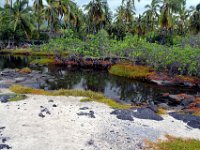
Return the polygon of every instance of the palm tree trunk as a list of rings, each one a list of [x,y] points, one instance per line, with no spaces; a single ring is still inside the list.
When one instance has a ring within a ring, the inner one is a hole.
[[[53,18],[52,10],[50,10],[50,37],[52,35],[53,27],[53,21],[52,16]]]
[[[10,9],[9,14],[11,18],[12,8],[12,0],[10,0]],[[11,48],[11,40],[9,36],[7,48]]]

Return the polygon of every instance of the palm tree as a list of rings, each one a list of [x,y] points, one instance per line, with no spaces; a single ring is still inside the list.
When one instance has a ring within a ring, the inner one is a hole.
[[[178,19],[175,19],[179,22],[177,22],[177,26],[179,34],[184,35],[186,34],[189,24],[188,26],[188,19],[190,15],[189,9],[188,11],[186,8],[186,2],[185,5],[184,3],[178,13]]]
[[[145,8],[146,9],[147,9],[144,13],[146,16],[148,20],[148,23],[151,23],[148,25],[150,29],[150,31],[154,31],[155,24],[157,21],[159,16],[158,11],[158,10],[160,7],[159,2],[160,4],[160,0],[152,0],[151,4],[146,5]]]
[[[122,5],[118,7],[115,15],[115,19],[117,23],[120,23],[126,26],[132,25],[133,23],[134,18],[133,15],[135,14],[133,10],[131,9],[130,5],[122,6]]]
[[[43,11],[44,7],[43,0],[35,0],[33,4],[33,8],[35,12],[35,16],[37,21],[37,29],[39,33],[40,31],[40,27],[43,22],[44,17],[43,19],[44,14]]]
[[[135,10],[135,0],[122,0],[122,5],[127,4],[129,4],[131,8]],[[140,0],[136,0],[139,2],[140,2]]]
[[[22,30],[24,33],[27,39],[30,39],[32,32],[34,29],[34,23],[32,19],[32,15],[31,13],[32,9],[29,7],[28,6],[28,0],[20,0],[19,2],[19,0],[15,2],[13,6],[12,11],[11,17],[12,19],[11,24],[13,25],[13,29],[15,33],[18,30]]]
[[[192,15],[190,19],[190,27],[191,31],[192,31],[196,34],[198,34],[200,31],[200,3],[196,6],[196,10]]]
[[[74,4],[75,3],[70,0],[58,0],[55,2],[55,6],[59,15],[60,15],[60,22],[62,22],[63,17],[68,18],[69,18],[69,17],[72,12],[72,8]]]
[[[53,30],[53,29],[58,21],[59,20],[58,16],[59,18],[59,15],[57,11],[56,5],[57,1],[51,0],[47,0],[48,5],[46,6],[45,7],[44,12],[45,10],[44,14],[45,12],[45,18],[48,22],[48,26],[50,27],[50,35],[52,34]]]
[[[161,2],[163,3],[163,5],[161,9],[160,24],[162,29],[169,29],[173,27],[173,22],[172,17],[173,13],[176,13],[181,10],[181,6],[185,4],[186,2],[186,0],[165,0]]]
[[[108,10],[106,10],[108,5],[107,4],[107,0],[91,0],[93,1],[89,1],[91,2],[83,7],[85,7],[85,11],[87,11],[87,14],[89,27],[92,31],[94,34],[98,32],[98,30],[99,30],[105,27],[105,25],[104,27],[106,19],[105,12]]]

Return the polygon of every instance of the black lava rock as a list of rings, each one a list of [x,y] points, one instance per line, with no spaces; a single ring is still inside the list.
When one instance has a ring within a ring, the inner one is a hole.
[[[57,107],[57,105],[55,104],[53,104],[52,107]]]
[[[146,119],[159,121],[163,120],[163,118],[155,113],[155,112],[148,108],[138,108],[137,111],[134,111],[133,114],[136,118],[142,119]]]
[[[11,97],[12,98],[16,96],[14,95],[0,95],[0,102],[3,103],[7,103]]]
[[[194,100],[190,99],[184,99],[183,101],[182,99],[181,105],[185,107],[191,104]]]
[[[196,106],[194,107],[200,108],[200,104],[196,104]]]
[[[51,114],[49,110],[47,108],[43,108],[41,111],[42,114],[43,112],[49,115]]]
[[[4,144],[0,144],[0,150],[7,149],[11,149],[13,147],[8,146],[10,145]]]
[[[111,114],[116,115],[118,119],[125,120],[133,121],[134,120],[133,118],[135,117],[141,119],[146,119],[159,121],[163,120],[163,118],[155,113],[155,112],[148,108],[137,108],[139,109],[131,110],[116,110],[112,112],[111,113]]]
[[[88,110],[90,108],[86,107],[82,107],[82,108],[79,109],[81,110]]]
[[[47,101],[50,102],[51,102],[51,103],[55,101],[51,100]]]
[[[134,121],[133,116],[132,112],[133,113],[131,110],[116,110],[112,112],[111,113],[111,114],[116,115],[118,119],[125,120]]]
[[[42,118],[46,117],[45,116],[45,115],[42,114],[44,113],[39,113],[38,116]]]
[[[170,115],[176,119],[178,120],[182,120],[183,122],[187,123],[187,125],[191,127],[200,129],[200,117],[198,116],[194,116],[190,114],[184,114],[176,112],[173,112],[168,114]]]
[[[78,115],[81,116],[87,116],[91,118],[96,118],[94,114],[94,111],[89,111],[89,113],[82,112],[76,114]]]
[[[152,104],[147,107],[148,108],[155,112],[156,114],[158,111],[158,107],[155,105]]]
[[[1,130],[5,129],[5,127],[0,127],[0,131]]]

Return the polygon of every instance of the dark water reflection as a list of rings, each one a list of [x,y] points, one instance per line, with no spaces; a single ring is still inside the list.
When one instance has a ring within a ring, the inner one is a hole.
[[[47,73],[55,77],[55,80],[52,82],[47,82],[47,87],[49,90],[53,90],[62,88],[67,89],[79,89],[90,90],[104,93],[105,96],[128,103],[132,102],[136,103],[147,102],[161,103],[166,101],[159,97],[164,93],[170,93],[172,94],[185,93],[198,95],[198,91],[194,89],[180,88],[161,87],[153,84],[149,84],[138,81],[132,80],[127,79],[111,75],[106,71],[85,70],[81,69],[72,69],[61,67],[50,66],[48,67],[32,68],[35,69],[40,70],[44,73]],[[20,57],[0,56],[0,69],[9,68],[21,68],[29,66],[29,62],[36,58],[30,57]]]

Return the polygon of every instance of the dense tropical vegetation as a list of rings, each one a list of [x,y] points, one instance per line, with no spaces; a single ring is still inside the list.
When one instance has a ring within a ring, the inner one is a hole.
[[[158,70],[167,70],[171,74],[178,74],[200,76],[200,14],[200,3],[196,6],[191,6],[189,10],[186,7],[186,0],[153,0],[150,4],[145,6],[144,14],[136,15],[135,0],[122,0],[121,4],[114,14],[110,9],[107,0],[92,0],[81,9],[74,1],[70,0],[34,0],[33,5],[29,3],[29,0],[5,0],[5,5],[0,10],[0,44],[3,49],[13,48],[13,46],[21,46],[27,43],[32,44],[31,49],[35,51],[54,52],[63,51],[77,56],[94,57],[125,57],[141,64],[146,64],[151,66]]]

